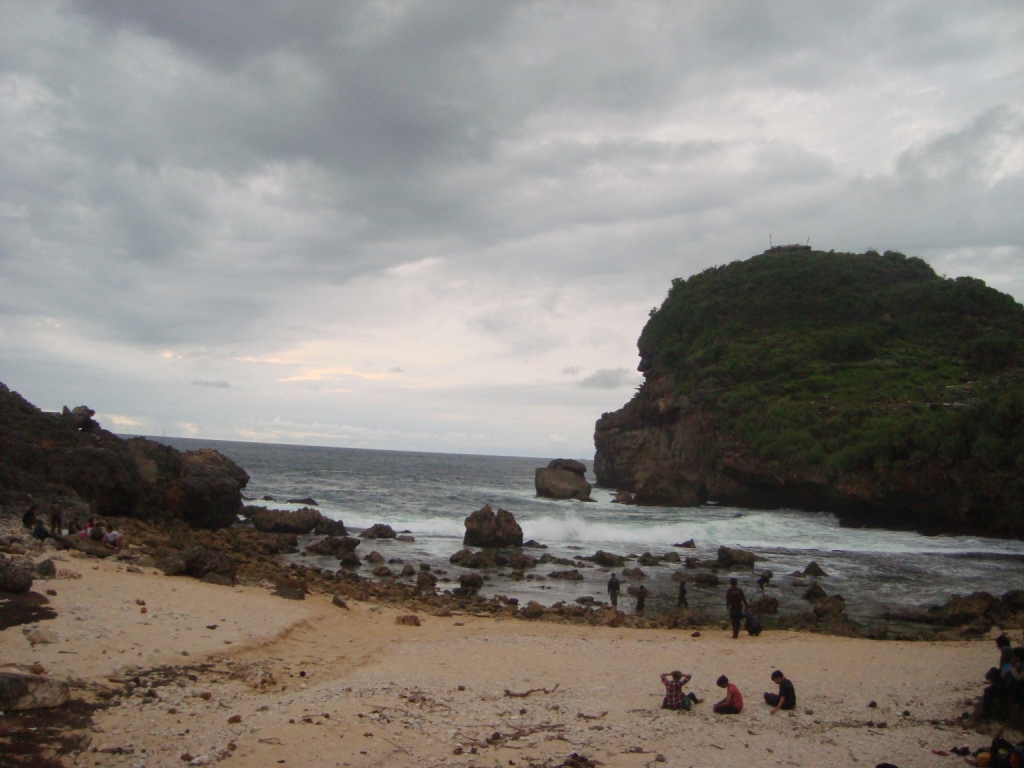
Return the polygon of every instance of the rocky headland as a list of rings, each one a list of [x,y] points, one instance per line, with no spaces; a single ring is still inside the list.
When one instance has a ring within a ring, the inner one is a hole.
[[[835,512],[842,524],[1024,539],[1024,307],[975,278],[939,278],[925,262],[893,252],[856,254],[826,253],[795,246],[774,248],[758,256],[675,281],[663,305],[653,312],[638,342],[644,383],[629,403],[597,420],[595,435],[597,484],[624,492],[621,499],[649,505],[694,506],[712,502],[748,508],[787,508]]]

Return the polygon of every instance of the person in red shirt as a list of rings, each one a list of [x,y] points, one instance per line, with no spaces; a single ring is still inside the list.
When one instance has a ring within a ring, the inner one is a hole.
[[[726,689],[726,695],[724,699],[714,705],[713,711],[718,714],[738,714],[742,711],[743,705],[743,701],[742,696],[737,686],[731,683],[725,675],[721,675],[716,682],[718,687]]]

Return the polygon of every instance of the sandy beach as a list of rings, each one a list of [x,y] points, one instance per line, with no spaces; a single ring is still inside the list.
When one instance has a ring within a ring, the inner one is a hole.
[[[333,605],[329,595],[311,594],[303,601],[283,600],[261,586],[226,587],[159,575],[152,568],[130,573],[122,563],[60,553],[56,578],[36,582],[35,592],[56,591],[48,598],[57,618],[0,632],[0,658],[4,667],[26,669],[38,662],[51,677],[73,681],[72,700],[100,704],[81,725],[84,740],[62,757],[66,764],[98,766],[176,766],[222,762],[250,766],[558,766],[574,752],[607,766],[852,765],[942,766],[960,763],[962,758],[933,754],[963,745],[978,748],[988,738],[959,726],[996,654],[991,642],[903,643],[775,631],[735,640],[717,627],[699,631],[615,629],[456,614],[444,617],[418,614],[419,626],[396,623],[403,610],[348,600],[348,609]],[[662,711],[659,673],[679,668],[695,675],[689,687],[704,701],[689,713]],[[760,694],[775,690],[768,676],[779,667],[796,683],[798,708],[772,716]],[[722,693],[713,682],[724,673],[743,691],[747,706],[739,716],[715,716],[710,706]],[[52,630],[51,642],[31,645],[28,634],[36,626]]]

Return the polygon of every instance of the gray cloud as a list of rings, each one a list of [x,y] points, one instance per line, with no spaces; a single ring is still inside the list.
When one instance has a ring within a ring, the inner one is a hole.
[[[197,380],[191,382],[192,386],[210,388],[220,388],[224,389],[232,387],[227,381],[209,381]]]
[[[631,371],[624,368],[616,368],[614,369],[601,369],[583,378],[579,383],[579,387],[601,389],[615,389],[637,385],[640,381],[640,377],[635,371]]]
[[[891,249],[922,256],[949,275],[972,274],[1023,299],[1024,229],[1018,210],[1024,191],[1021,16],[1015,3],[875,2],[839,6],[810,3],[732,6],[717,4],[354,2],[42,0],[6,5],[0,32],[0,350],[10,382],[39,399],[78,400],[64,385],[85,387],[108,413],[169,422],[175,417],[225,437],[253,411],[288,417],[301,407],[295,388],[311,385],[351,406],[333,414],[342,423],[355,409],[385,419],[397,398],[418,404],[433,387],[516,385],[565,418],[551,433],[575,435],[574,456],[589,442],[592,424],[567,407],[558,388],[534,388],[536,379],[562,380],[566,393],[582,393],[566,370],[630,371],[646,310],[662,301],[671,279],[759,252],[773,238],[840,250]],[[228,410],[205,412],[179,383],[237,381]],[[627,392],[590,387],[594,407],[608,409]],[[401,447],[400,428],[378,432],[382,447]],[[443,410],[460,422],[458,399]]]

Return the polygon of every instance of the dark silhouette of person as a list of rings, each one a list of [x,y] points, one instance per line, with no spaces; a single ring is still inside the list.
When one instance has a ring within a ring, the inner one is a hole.
[[[679,585],[677,604],[677,608],[688,607],[687,591],[687,587],[685,579],[681,579]]]
[[[636,604],[635,611],[636,615],[641,616],[643,615],[645,605],[645,601],[648,593],[645,586],[641,584],[637,589],[636,594]]]
[[[727,590],[725,596],[727,609],[728,609],[733,632],[733,639],[738,638],[740,627],[744,617],[744,609],[750,610],[749,604],[742,589],[738,588],[738,579],[733,576],[730,580],[730,586]]]
[[[611,605],[613,609],[617,609],[618,598],[621,586],[614,572],[610,576],[608,583],[607,588]]]

